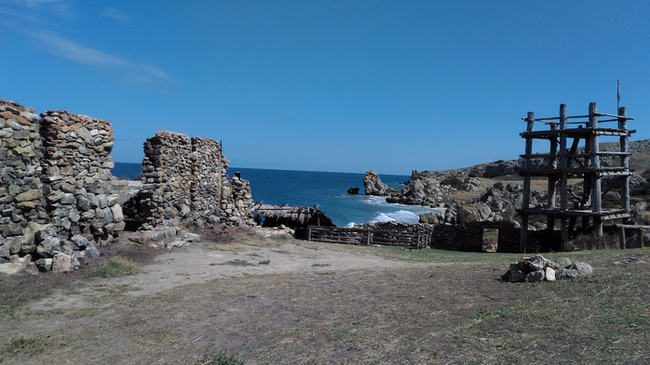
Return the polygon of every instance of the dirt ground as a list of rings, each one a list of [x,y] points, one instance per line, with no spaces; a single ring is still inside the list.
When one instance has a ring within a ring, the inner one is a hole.
[[[102,258],[68,275],[41,274],[37,276],[0,277],[0,364],[217,364],[204,357],[225,351],[248,364],[442,364],[543,363],[647,363],[650,356],[650,264],[613,265],[616,258],[633,256],[650,263],[649,249],[569,254],[593,263],[598,273],[594,277],[554,283],[510,284],[497,279],[521,255],[455,253],[430,250],[415,252],[379,247],[363,247],[300,241],[285,237],[268,238],[260,231],[232,230],[201,233],[203,240],[179,249],[155,249],[129,242],[124,236],[115,244],[102,248]],[[111,256],[121,256],[138,262],[144,273],[116,278],[88,278],[90,268]]]

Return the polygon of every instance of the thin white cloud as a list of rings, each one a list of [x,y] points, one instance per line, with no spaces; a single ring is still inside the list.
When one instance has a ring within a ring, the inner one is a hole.
[[[55,32],[41,30],[37,31],[26,31],[38,47],[54,55],[76,62],[99,68],[109,72],[117,74],[124,83],[136,85],[142,87],[156,89],[173,89],[177,83],[169,74],[158,68],[145,64],[129,61],[122,58],[81,44],[61,36]]]
[[[109,54],[101,51],[84,46],[68,39],[64,38],[53,32],[45,31],[30,32],[32,37],[36,40],[39,45],[54,55],[60,56],[76,62],[82,63],[93,66],[125,66],[127,62],[118,57]]]
[[[31,11],[38,11],[45,10],[49,12],[54,12],[59,15],[66,16],[70,16],[74,12],[71,3],[67,0],[9,0],[9,2],[23,6]]]
[[[47,21],[52,13],[60,13],[69,15],[75,12],[69,0],[4,0],[6,5],[0,8],[0,24],[7,28],[17,31],[28,39],[39,49],[71,61],[93,67],[115,75],[116,81],[142,88],[159,92],[170,92],[178,86],[178,81],[162,70],[146,63],[127,59],[77,42],[51,30],[56,25]],[[132,20],[115,8],[105,8],[103,15],[122,22],[130,21]],[[74,22],[68,22],[70,26]]]
[[[127,16],[119,10],[114,8],[108,7],[103,9],[102,14],[110,18],[124,23],[130,22],[133,20]]]

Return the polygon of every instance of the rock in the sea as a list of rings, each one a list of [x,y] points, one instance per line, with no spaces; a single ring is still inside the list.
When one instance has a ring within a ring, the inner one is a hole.
[[[360,194],[359,193],[360,188],[354,187],[347,190],[348,195],[349,194],[354,195]]]
[[[382,182],[378,174],[372,170],[368,170],[363,180],[365,190],[364,191],[365,195],[383,196],[387,196],[388,186]]]

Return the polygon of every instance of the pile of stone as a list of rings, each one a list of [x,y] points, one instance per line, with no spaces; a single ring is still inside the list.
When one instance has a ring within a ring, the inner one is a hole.
[[[550,281],[555,281],[559,279],[572,279],[582,275],[590,275],[594,273],[593,269],[588,263],[580,261],[573,261],[566,257],[553,260],[546,259],[541,255],[536,255],[532,257],[527,257],[519,262],[514,262],[510,264],[510,269],[502,276],[502,280],[508,282],[527,282]]]
[[[139,222],[145,230],[160,226],[177,226],[184,225],[202,227],[223,223],[235,225],[254,225],[252,210],[253,202],[249,182],[237,174],[230,180],[227,174],[229,161],[222,155],[222,148],[219,142],[206,138],[190,137],[184,134],[166,131],[158,131],[153,138],[148,138],[144,145],[145,156],[142,163],[143,188],[124,204],[124,213],[130,221]]]
[[[240,222],[245,222],[250,224],[250,219],[252,216],[253,203],[251,190],[249,181],[241,178],[239,171],[227,182],[229,183],[225,185],[227,193],[225,195],[221,206],[224,216],[228,218],[228,221],[223,223],[229,223],[237,225]]]
[[[122,211],[112,190],[110,169],[113,165],[109,156],[113,146],[112,128],[109,122],[60,110],[43,112],[40,119],[33,110],[10,101],[0,101],[0,264],[12,263],[29,271],[48,270],[63,272],[71,271],[86,255],[94,257],[100,254],[94,246],[110,240],[113,233],[123,228]]]

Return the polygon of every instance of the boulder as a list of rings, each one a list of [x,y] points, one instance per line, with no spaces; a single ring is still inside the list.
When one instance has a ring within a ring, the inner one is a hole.
[[[525,281],[527,274],[520,270],[515,269],[511,269],[506,272],[502,277],[503,282],[504,281],[511,282],[521,282]]]
[[[490,208],[485,204],[482,203],[474,205],[462,205],[457,208],[456,219],[458,224],[465,224],[475,222],[480,222],[488,220],[492,212]]]
[[[365,188],[364,193],[366,195],[383,196],[387,195],[388,186],[382,182],[378,174],[372,170],[366,171],[366,175],[363,180],[364,188]]]
[[[525,278],[526,283],[527,282],[537,282],[542,281],[545,279],[545,275],[544,271],[540,270],[538,271],[533,271],[527,274]]]
[[[545,271],[545,277],[547,281],[556,281],[555,273],[555,269],[554,269],[550,267],[546,267],[544,273]]]
[[[349,194],[354,195],[360,194],[359,193],[360,188],[354,187],[347,190],[348,195]]]
[[[559,266],[561,268],[567,268],[572,265],[572,261],[568,258],[564,257],[559,258],[555,259],[555,261]]]
[[[69,273],[75,270],[79,265],[79,263],[75,256],[67,254],[60,252],[56,252],[53,258],[52,267],[52,272],[57,273]]]
[[[589,275],[593,274],[593,268],[588,263],[579,261],[574,261],[572,265],[568,268],[577,270],[580,275]]]
[[[574,269],[560,269],[555,272],[556,279],[573,279],[577,277],[578,275],[578,271]]]
[[[8,275],[13,275],[23,273],[25,270],[25,266],[19,263],[3,263],[5,264],[0,264],[0,273]]]

